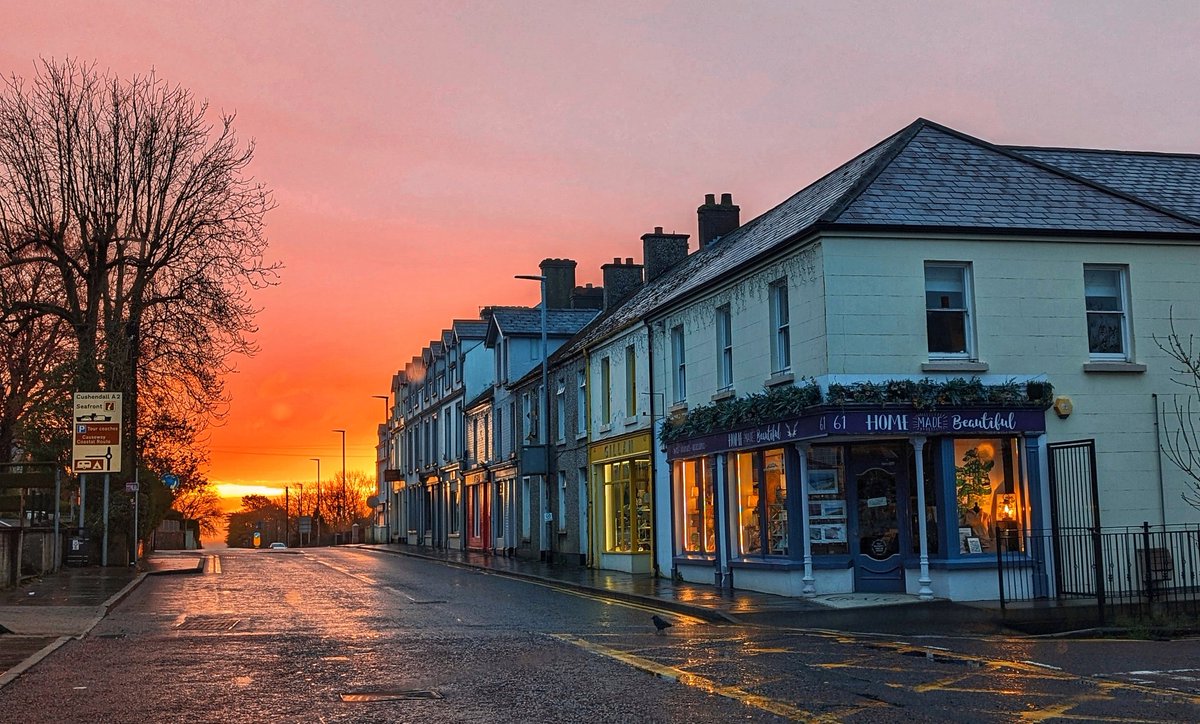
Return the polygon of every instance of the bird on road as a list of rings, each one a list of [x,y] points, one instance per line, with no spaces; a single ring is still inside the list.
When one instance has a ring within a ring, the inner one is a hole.
[[[652,616],[652,621],[656,629],[656,634],[660,635],[664,633],[665,629],[672,627],[674,625],[656,614]]]

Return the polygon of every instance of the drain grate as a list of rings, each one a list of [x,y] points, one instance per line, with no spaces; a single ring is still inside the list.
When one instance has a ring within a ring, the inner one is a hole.
[[[434,690],[410,689],[412,690],[386,690],[349,692],[340,694],[341,701],[349,703],[364,703],[403,700],[439,700],[445,698],[438,691]]]
[[[231,617],[211,616],[197,616],[193,617],[189,617],[173,628],[179,630],[208,631],[227,631],[231,630],[238,625],[240,619]]]

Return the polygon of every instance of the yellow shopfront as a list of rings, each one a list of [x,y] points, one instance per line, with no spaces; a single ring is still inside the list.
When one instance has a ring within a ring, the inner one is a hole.
[[[589,447],[589,460],[593,490],[592,499],[600,503],[594,507],[593,530],[599,534],[595,537],[602,542],[598,563],[600,568],[645,574],[652,570],[652,557],[654,517],[651,481],[651,433],[640,433],[595,444]]]

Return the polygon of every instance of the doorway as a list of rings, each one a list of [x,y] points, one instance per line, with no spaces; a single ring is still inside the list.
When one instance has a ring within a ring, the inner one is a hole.
[[[859,592],[901,592],[906,591],[902,551],[905,541],[909,541],[907,505],[909,476],[904,442],[850,446],[849,479],[853,499],[850,541],[850,551],[854,564],[855,590]]]

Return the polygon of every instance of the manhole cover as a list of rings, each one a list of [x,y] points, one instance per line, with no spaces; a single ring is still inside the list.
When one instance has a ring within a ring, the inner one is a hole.
[[[174,627],[178,630],[217,631],[227,631],[233,629],[241,620],[233,617],[209,616],[197,616],[195,617],[189,617]]]
[[[435,690],[414,690],[394,690],[364,691],[343,693],[339,696],[343,702],[356,703],[362,703],[401,700],[439,700],[445,698]]]

